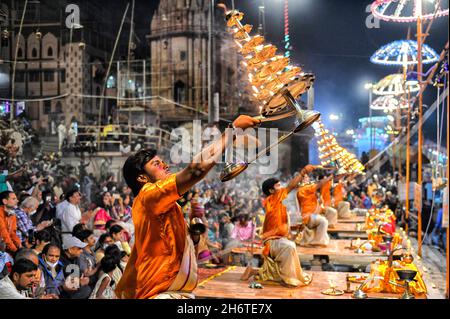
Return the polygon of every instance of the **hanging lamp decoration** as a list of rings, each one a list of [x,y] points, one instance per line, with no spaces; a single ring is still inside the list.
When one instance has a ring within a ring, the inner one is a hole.
[[[397,66],[401,66],[414,65],[418,63],[417,58],[417,41],[411,40],[398,40],[383,46],[374,53],[370,59],[371,62],[375,64]],[[434,49],[425,44],[424,44],[422,48],[422,64],[430,64],[439,61],[439,56]]]
[[[390,74],[382,79],[372,87],[372,92],[377,95],[388,96],[405,94],[418,92],[421,89],[417,80],[408,80],[404,84],[404,76],[401,74]]]
[[[241,24],[244,14],[237,10],[228,10],[224,4],[218,4],[224,11],[229,32],[233,35],[236,44],[243,57],[243,64],[246,68],[248,73],[248,79],[252,89],[254,98],[260,103],[260,116],[256,118],[262,122],[278,120],[282,118],[294,116],[295,118],[293,129],[288,133],[280,137],[277,141],[258,153],[255,157],[247,162],[227,163],[220,176],[221,181],[225,182],[236,177],[261,156],[267,153],[267,151],[288,139],[296,133],[310,126],[320,118],[320,113],[313,110],[306,109],[297,99],[311,87],[315,79],[314,74],[303,72],[301,68],[290,64],[290,58],[277,53],[277,47],[271,44],[266,44],[264,36],[259,35],[249,36],[253,26]]]
[[[349,152],[338,144],[335,137],[326,129],[323,123],[319,119],[319,124],[316,130],[317,143],[319,152],[319,157],[322,166],[334,166],[338,169],[336,173],[337,175],[348,174],[362,174],[364,170],[364,166],[360,162],[355,155]]]
[[[290,64],[290,58],[281,54],[277,54],[277,47],[271,44],[266,44],[264,37],[260,35],[250,36],[252,26],[247,24],[242,26],[241,20],[245,17],[243,13],[236,10],[226,11],[227,24],[244,59],[243,64],[246,68],[248,72],[248,79],[251,85],[254,97],[258,102],[262,104],[261,113],[265,117],[285,112],[289,103],[286,97],[286,92],[296,100],[311,87],[316,77],[311,73],[306,73],[299,67]]]
[[[416,0],[375,0],[371,6],[371,12],[375,17],[384,21],[390,22],[405,23],[417,21],[416,8]],[[439,0],[429,1],[423,1],[422,6],[422,13],[421,20],[427,20],[436,17],[441,17],[449,15],[448,1]]]
[[[382,111],[385,113],[391,113],[397,110],[398,108],[403,109],[407,109],[408,107],[408,101],[404,99],[404,98],[400,96],[388,95],[383,95],[385,96],[381,96],[374,100],[370,106],[372,110]]]

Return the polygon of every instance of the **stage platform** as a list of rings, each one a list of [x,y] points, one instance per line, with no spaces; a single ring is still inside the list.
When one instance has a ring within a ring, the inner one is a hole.
[[[365,216],[354,216],[354,217],[347,219],[342,219],[338,218],[338,223],[365,223]]]
[[[335,272],[322,272],[306,271],[314,276],[311,285],[294,288],[284,287],[277,283],[265,282],[261,283],[264,287],[260,289],[249,288],[249,281],[241,281],[240,278],[244,272],[245,268],[232,266],[200,282],[198,286],[194,291],[196,298],[203,299],[221,299],[225,298],[234,299],[352,299],[352,293],[345,293],[339,296],[331,296],[320,293],[329,288],[329,282],[333,281],[339,290],[346,290],[346,278],[347,274],[355,276],[355,273]],[[368,293],[369,298],[394,299],[400,298],[401,294],[373,293]],[[358,287],[359,283],[351,283],[351,289],[353,290]],[[436,297],[433,291],[429,291],[428,298]],[[430,287],[429,290],[436,290]],[[426,296],[421,297],[426,299]]]
[[[333,228],[329,227],[328,229],[328,233],[357,233],[364,234],[365,232],[365,225],[356,223],[357,224],[349,223],[336,223]]]
[[[341,239],[337,240],[330,240],[328,247],[307,247],[297,246],[297,252],[300,256],[309,255],[315,256],[316,255],[338,256],[347,257],[354,257],[358,259],[361,258],[370,257],[374,259],[382,257],[386,257],[383,252],[378,252],[366,251],[363,253],[359,254],[355,252],[355,249],[349,249],[351,242],[350,240],[344,240]],[[230,251],[234,254],[246,254],[251,253],[251,247],[243,247],[241,248],[235,248]],[[262,247],[253,247],[253,255],[262,255]]]

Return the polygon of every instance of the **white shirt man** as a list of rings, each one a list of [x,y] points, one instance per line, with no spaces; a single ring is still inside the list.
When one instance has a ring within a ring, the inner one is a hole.
[[[78,205],[79,205],[81,198],[81,193],[77,190],[70,190],[66,195],[66,200],[56,206],[56,217],[61,220],[61,228],[63,235],[72,233],[73,228],[76,224],[80,223],[81,217],[81,212]]]

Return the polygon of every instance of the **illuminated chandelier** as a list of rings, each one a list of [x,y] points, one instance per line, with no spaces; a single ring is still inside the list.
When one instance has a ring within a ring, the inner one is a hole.
[[[319,158],[322,166],[335,166],[338,168],[337,175],[344,174],[363,173],[364,167],[359,161],[354,154],[352,154],[338,144],[335,137],[326,129],[323,123],[319,119],[319,124],[317,127],[315,135],[317,138],[317,142],[319,154]]]
[[[416,21],[417,19],[417,13],[416,0],[375,0],[371,6],[371,11],[374,16],[379,19],[390,22],[400,22],[404,23]],[[437,17],[447,16],[449,14],[448,1],[443,1],[438,0],[434,1],[424,1],[422,4],[422,10],[421,19],[424,20],[430,19]],[[447,9],[443,8],[441,5],[442,2],[447,2]]]
[[[392,95],[384,95],[386,96],[381,96],[374,100],[370,106],[371,110],[377,110],[382,111],[385,113],[389,113],[393,112],[399,108],[402,109],[407,109],[408,107],[408,101],[401,97],[399,97]]]
[[[417,58],[417,42],[413,40],[399,40],[390,43],[383,46],[374,53],[370,59],[371,62],[375,64],[385,65],[400,66],[414,65],[418,63]],[[432,48],[425,44],[424,44],[422,48],[422,64],[429,64],[437,62],[439,59],[439,55]]]
[[[271,44],[265,44],[265,38],[260,35],[250,36],[249,33],[252,29],[251,25],[242,25],[240,21],[243,19],[244,14],[236,10],[232,10],[226,13],[227,25],[235,40],[244,58],[243,64],[246,68],[248,72],[248,78],[252,88],[254,98],[261,104],[261,114],[264,116],[270,116],[285,112],[288,104],[284,95],[287,91],[295,100],[299,97],[311,87],[315,79],[314,74],[303,72],[301,68],[297,66],[290,65],[290,58],[281,54],[277,54],[277,47]]]
[[[372,87],[373,93],[377,95],[387,96],[398,95],[417,92],[421,89],[417,80],[409,80],[404,83],[404,76],[401,74],[390,74],[382,79]]]

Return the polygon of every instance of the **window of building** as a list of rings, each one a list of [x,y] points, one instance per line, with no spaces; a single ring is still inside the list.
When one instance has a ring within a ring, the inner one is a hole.
[[[174,92],[174,100],[178,103],[184,103],[186,100],[186,87],[185,83],[179,80],[175,83]]]
[[[62,105],[60,101],[58,101],[55,106],[55,113],[59,113],[58,114],[62,113]]]
[[[17,53],[18,58],[23,58],[23,52],[22,48],[19,48],[18,51],[18,55]]]
[[[19,72],[16,72],[15,79],[16,82],[25,82],[25,80],[26,76],[25,78],[26,73],[21,71],[17,71]]]
[[[61,71],[61,83],[65,83],[66,79],[66,70],[64,69],[62,70]]]
[[[54,80],[54,71],[44,71],[44,81],[47,82],[53,82]]]
[[[108,89],[113,88],[117,87],[116,86],[116,81],[114,76],[112,75],[110,76],[109,77],[107,83],[107,87]]]
[[[53,55],[53,48],[51,47],[49,47],[47,51],[47,55],[48,57],[52,57]]]
[[[34,48],[32,50],[31,56],[32,54],[32,58],[37,58],[38,54],[37,50],[38,49]]]
[[[40,73],[37,71],[31,71],[29,74],[29,81],[32,82],[39,82],[40,80]]]
[[[51,101],[44,101],[44,106],[43,113],[46,114],[50,114],[51,112]]]
[[[181,61],[185,61],[187,56],[186,51],[182,50],[184,51],[180,51],[180,59]]]

